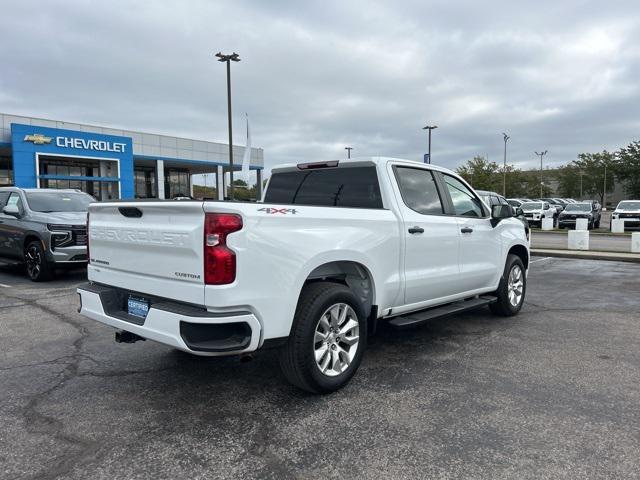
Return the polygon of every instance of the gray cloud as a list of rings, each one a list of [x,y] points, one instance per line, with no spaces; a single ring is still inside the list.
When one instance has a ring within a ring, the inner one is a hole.
[[[224,69],[211,55],[219,50],[239,52],[243,61],[233,66],[235,142],[243,144],[242,113],[249,112],[254,144],[264,148],[267,167],[283,162],[343,157],[345,144],[355,147],[354,154],[421,158],[426,149],[425,122],[439,124],[433,138],[434,162],[453,168],[478,153],[499,161],[502,157],[502,130],[510,132],[510,161],[524,167],[536,165],[534,150],[549,149],[548,162],[558,164],[574,159],[579,152],[614,149],[640,137],[638,110],[640,103],[640,18],[635,2],[536,2],[534,6],[517,2],[390,2],[190,1],[186,2],[62,1],[39,2],[24,0],[3,5],[3,27],[0,31],[0,107],[1,111],[222,141],[226,141],[226,105]]]

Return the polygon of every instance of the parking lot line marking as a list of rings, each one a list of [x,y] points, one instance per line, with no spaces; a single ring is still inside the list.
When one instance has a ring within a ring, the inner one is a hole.
[[[550,259],[552,257],[544,257],[542,258],[531,261],[530,260],[530,264],[531,264],[542,261]]]
[[[0,287],[7,288],[11,288],[11,286],[9,285],[4,284],[0,283]]]

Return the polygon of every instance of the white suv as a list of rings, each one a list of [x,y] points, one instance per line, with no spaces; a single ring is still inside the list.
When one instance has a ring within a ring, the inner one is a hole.
[[[556,209],[551,207],[549,203],[545,201],[534,201],[522,203],[521,208],[529,224],[534,224],[541,228],[543,218],[549,218],[554,219],[556,216]]]

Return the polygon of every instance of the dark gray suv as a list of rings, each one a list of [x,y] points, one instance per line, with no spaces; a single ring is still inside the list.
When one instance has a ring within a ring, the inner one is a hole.
[[[86,226],[88,205],[96,200],[92,197],[78,190],[38,189],[25,189],[14,187],[1,187],[0,192],[0,260],[24,262],[29,276],[33,281],[42,281],[50,279],[57,266],[81,265],[87,263],[87,235]]]

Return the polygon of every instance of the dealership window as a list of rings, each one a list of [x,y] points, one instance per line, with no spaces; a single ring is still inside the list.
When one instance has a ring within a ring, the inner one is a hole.
[[[7,156],[0,156],[0,186],[4,186],[13,185],[13,179],[12,162],[11,157]]]
[[[190,195],[190,175],[187,169],[172,169],[174,168],[166,170],[165,176],[165,192],[166,198],[174,198],[177,196],[186,196]]]
[[[107,160],[98,160],[78,158],[57,157],[41,156],[39,160],[39,176],[52,176],[65,178],[40,178],[40,184],[41,188],[75,189],[85,192],[99,200],[119,199],[119,187],[117,181],[109,181],[89,180],[81,177],[112,177],[116,178],[118,169],[115,162]]]
[[[157,198],[156,189],[156,173],[154,168],[148,167],[136,167],[134,171],[135,193],[136,198]]]

